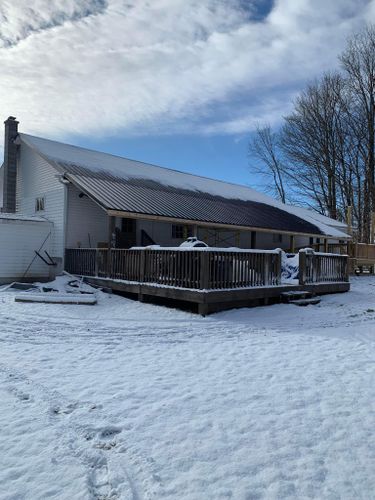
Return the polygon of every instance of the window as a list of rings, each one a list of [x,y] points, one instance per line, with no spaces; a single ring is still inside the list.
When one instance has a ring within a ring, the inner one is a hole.
[[[182,225],[172,225],[172,238],[177,239],[183,239],[184,235],[184,226]]]
[[[134,233],[136,229],[136,219],[124,218],[122,219],[121,220],[121,231],[124,233]]]
[[[45,209],[45,198],[43,197],[37,197],[35,201],[35,212],[44,211]]]
[[[185,239],[191,236],[192,236],[192,227],[184,225],[172,225],[172,238],[175,239]]]
[[[273,234],[273,243],[282,243],[282,234]]]

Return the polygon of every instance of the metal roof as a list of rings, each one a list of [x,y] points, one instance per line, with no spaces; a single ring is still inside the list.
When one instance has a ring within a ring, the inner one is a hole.
[[[343,230],[338,222],[303,208],[287,205],[249,187],[199,176],[108,154],[21,133],[18,138],[21,144],[26,144],[58,170],[62,174],[66,174],[70,180],[105,209],[136,214],[162,217],[224,225],[239,226],[269,230],[316,235],[324,235],[340,239],[350,238]]]
[[[295,233],[322,234],[321,230],[312,224],[296,216],[269,205],[252,201],[246,201],[235,199],[229,199],[200,192],[174,188],[149,179],[122,179],[105,172],[94,172],[82,167],[61,162],[57,162],[58,166],[65,172],[67,178],[83,191],[93,198],[105,209],[141,214],[221,224],[244,226],[255,228],[270,229]]]

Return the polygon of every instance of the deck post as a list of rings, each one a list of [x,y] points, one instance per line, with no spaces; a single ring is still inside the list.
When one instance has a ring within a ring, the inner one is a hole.
[[[295,235],[291,235],[290,237],[290,241],[291,253],[295,253]]]
[[[112,276],[112,250],[110,247],[108,250],[107,265],[107,269],[106,274],[108,278],[111,278]]]
[[[108,219],[108,247],[109,249],[115,246],[115,232],[116,222],[116,218],[112,216],[109,216]]]
[[[282,258],[283,250],[281,249],[279,249],[277,257],[276,274],[276,283],[277,285],[281,284],[282,263]]]
[[[108,232],[108,248],[107,267],[107,271],[106,273],[107,277],[112,277],[112,254],[111,250],[115,245],[115,234],[116,218],[111,216],[109,216]]]
[[[198,252],[200,253],[200,289],[208,289],[209,287],[209,275],[210,271],[209,266],[209,252],[203,251]]]
[[[299,253],[299,283],[300,285],[304,285],[306,282],[306,253],[304,250],[300,250]]]
[[[263,269],[264,275],[264,285],[267,286],[269,285],[269,278],[270,264],[269,255],[266,254],[264,260],[264,271]]]
[[[344,280],[345,282],[349,282],[349,257],[346,257],[344,261]]]
[[[146,250],[141,250],[140,257],[140,263],[139,276],[139,280],[142,284],[145,280],[146,256]]]

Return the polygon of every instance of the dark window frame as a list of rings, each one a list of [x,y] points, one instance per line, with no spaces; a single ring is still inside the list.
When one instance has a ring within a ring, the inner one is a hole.
[[[172,224],[171,229],[171,235],[172,239],[186,239],[191,236],[193,236],[193,229],[191,226],[182,224]]]
[[[35,200],[35,212],[40,212],[45,211],[45,197],[43,196],[41,197],[37,197]]]

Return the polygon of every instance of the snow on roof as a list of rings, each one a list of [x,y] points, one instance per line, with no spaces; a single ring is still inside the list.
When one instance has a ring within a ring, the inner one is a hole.
[[[38,222],[42,222],[50,224],[52,223],[46,219],[41,217],[31,216],[15,213],[0,213],[0,220],[14,220],[23,221]]]
[[[294,215],[314,225],[325,235],[337,238],[344,239],[350,237],[345,233],[346,225],[337,221],[303,208],[284,204],[273,198],[244,185],[240,185],[204,177],[166,168],[83,148],[25,134],[19,133],[20,139],[46,159],[50,161],[63,162],[83,167],[94,172],[107,172],[122,179],[144,179],[154,181],[170,187],[204,193],[229,199],[233,199],[263,203],[277,208]]]
[[[302,216],[304,213],[306,217],[310,217],[317,221],[329,226],[337,228],[341,228],[343,231],[347,230],[347,224],[343,222],[333,219],[318,213],[319,212],[302,207],[298,207],[289,205],[291,208],[298,209],[298,210]]]

